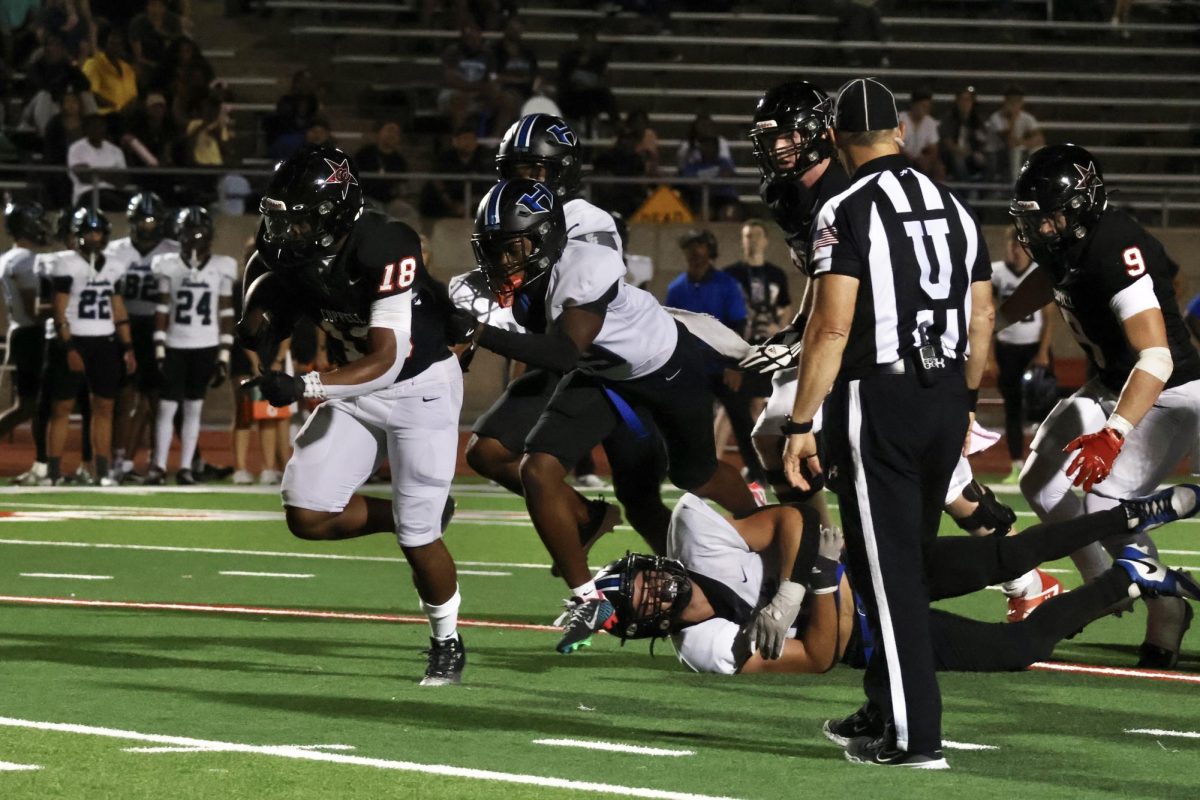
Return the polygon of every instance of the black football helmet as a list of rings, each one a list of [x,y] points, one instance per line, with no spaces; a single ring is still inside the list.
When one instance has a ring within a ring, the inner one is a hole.
[[[30,241],[39,246],[46,245],[50,237],[50,223],[44,208],[38,203],[30,201],[17,201],[7,204],[4,210],[5,231],[14,241],[19,240]]]
[[[567,241],[565,221],[561,202],[545,184],[530,180],[501,180],[485,196],[477,209],[472,244],[477,262],[482,270],[494,295],[503,306],[510,305],[516,291],[545,276],[561,256]]]
[[[143,191],[133,196],[127,205],[126,214],[131,242],[141,251],[149,251],[158,245],[167,235],[167,224],[169,220],[169,211],[160,197],[153,192]]]
[[[70,229],[72,246],[84,254],[94,254],[103,251],[108,244],[111,231],[111,225],[107,217],[100,210],[83,207],[76,210],[71,217]],[[87,234],[96,232],[101,233],[102,239],[98,244],[94,245],[87,239]]]
[[[660,556],[635,554],[627,552],[626,556],[607,565],[595,578],[596,587],[615,607],[616,624],[608,631],[622,640],[665,637],[670,633],[677,617],[687,606],[692,594],[692,582],[684,566],[680,561]],[[641,575],[640,586],[636,579]]]
[[[1046,266],[1047,255],[1060,253],[1074,243],[1087,237],[1101,217],[1107,206],[1107,194],[1098,161],[1085,149],[1072,143],[1046,146],[1037,151],[1026,161],[1017,179],[1009,211],[1012,217],[1018,239],[1041,265]]]
[[[537,165],[545,168],[546,174],[542,182],[553,190],[556,196],[569,199],[580,192],[582,165],[581,154],[576,134],[562,118],[547,114],[538,113],[525,116],[512,125],[503,137],[496,156],[497,169],[502,178],[509,180],[522,179],[517,167],[521,165]]]
[[[1037,424],[1042,423],[1058,401],[1058,387],[1055,374],[1052,369],[1046,366],[1034,365],[1025,370],[1021,378],[1022,405],[1025,412],[1026,421]]]
[[[832,122],[832,101],[824,92],[806,81],[797,80],[783,83],[767,91],[758,101],[753,116],[753,126],[749,132],[755,158],[763,178],[772,181],[795,179],[835,153],[829,132]]]
[[[278,165],[260,205],[262,220],[257,238],[258,250],[270,266],[296,268],[308,265],[317,260],[335,255],[343,238],[349,234],[363,210],[363,198],[355,164],[349,155],[340,149],[326,145],[313,145],[304,148]]]
[[[194,205],[182,208],[176,213],[173,223],[173,236],[180,244],[183,254],[189,258],[201,253],[206,255],[210,252],[214,229],[212,218],[205,207]]]

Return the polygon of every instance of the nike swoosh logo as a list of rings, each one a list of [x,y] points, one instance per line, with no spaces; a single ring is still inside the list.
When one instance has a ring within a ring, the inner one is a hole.
[[[742,583],[747,583],[748,581],[748,577],[746,572],[745,571],[744,567],[742,567],[741,570],[743,577]]]
[[[422,397],[422,402],[430,402],[435,400],[439,398],[436,396],[432,396],[430,397]]]
[[[673,374],[665,379],[668,382],[672,381],[675,378],[680,374],[682,370],[680,368]]]

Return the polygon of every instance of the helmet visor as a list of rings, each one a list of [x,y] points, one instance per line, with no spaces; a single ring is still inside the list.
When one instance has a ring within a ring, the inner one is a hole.
[[[537,246],[529,236],[521,234],[497,235],[477,234],[472,236],[472,244],[477,262],[498,302],[505,307],[511,305],[515,293],[525,282],[527,268],[539,255]]]
[[[1068,228],[1068,222],[1062,210],[1045,211],[1038,209],[1023,209],[1020,203],[1014,202],[1010,207],[1010,212],[1016,232],[1017,240],[1027,247],[1041,247],[1055,249],[1061,247]]]
[[[260,208],[263,216],[264,237],[269,243],[280,246],[297,246],[310,244],[318,230],[318,216],[315,210],[304,209],[300,210],[287,210],[278,206],[284,205],[265,198]]]

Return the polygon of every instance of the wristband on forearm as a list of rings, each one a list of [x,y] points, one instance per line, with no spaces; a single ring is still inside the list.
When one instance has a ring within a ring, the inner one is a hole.
[[[817,595],[830,593],[837,590],[839,582],[838,578],[839,562],[833,559],[818,555],[812,569],[809,583],[809,587],[812,594]]]

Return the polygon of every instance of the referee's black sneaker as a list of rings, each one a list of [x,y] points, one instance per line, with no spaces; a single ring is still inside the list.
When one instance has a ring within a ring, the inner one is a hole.
[[[466,652],[461,636],[457,634],[453,638],[445,640],[430,639],[430,649],[424,652],[428,655],[427,669],[419,685],[424,686],[439,686],[460,684],[466,660]]]
[[[869,701],[848,717],[838,720],[825,720],[821,730],[827,739],[845,748],[851,740],[862,737],[872,739],[882,736],[885,731],[885,723],[882,717]]]
[[[849,762],[881,766],[904,767],[915,769],[942,770],[950,768],[940,750],[925,754],[912,753],[898,749],[891,744],[887,735],[876,738],[861,737],[850,740],[845,751],[845,757]]]

